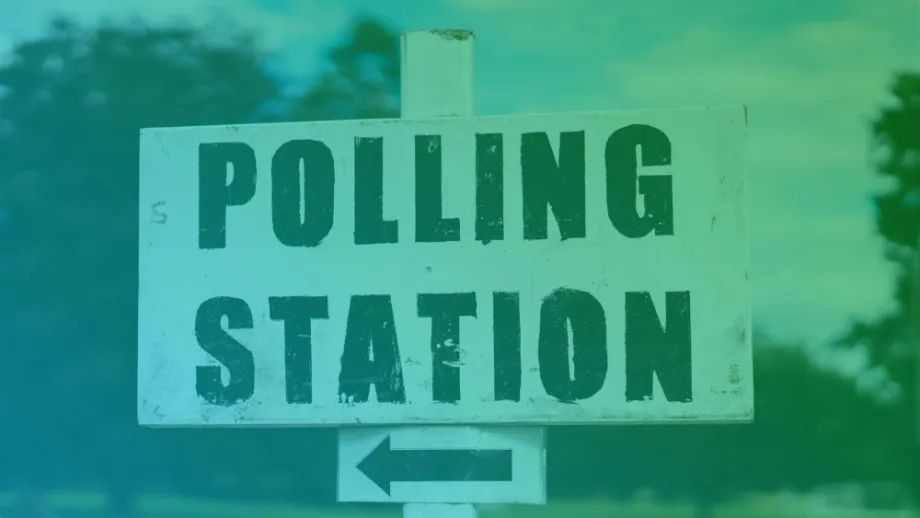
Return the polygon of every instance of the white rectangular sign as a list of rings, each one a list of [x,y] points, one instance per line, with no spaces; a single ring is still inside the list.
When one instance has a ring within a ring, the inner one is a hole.
[[[446,426],[422,427],[381,427],[347,428],[340,436],[338,463],[338,500],[344,502],[487,503],[545,504],[545,429],[541,427],[480,427]]]
[[[154,129],[141,132],[139,311],[139,422],[144,425],[302,425],[494,423],[542,424],[749,421],[753,410],[744,155],[747,115],[742,107],[410,120],[382,120]]]

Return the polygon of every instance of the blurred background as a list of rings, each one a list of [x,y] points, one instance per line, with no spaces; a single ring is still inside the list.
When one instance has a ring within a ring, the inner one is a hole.
[[[0,0],[0,516],[119,517],[400,516],[398,506],[345,506],[335,502],[335,432],[331,430],[147,430],[136,425],[137,175],[139,128],[147,127],[399,116],[399,32],[412,29],[459,28],[477,31],[476,109],[481,115],[555,111],[661,108],[745,103],[749,106],[750,213],[755,337],[756,422],[752,425],[550,428],[548,462],[549,506],[480,508],[482,517],[863,517],[916,516],[912,502],[920,503],[920,436],[917,432],[916,350],[920,349],[920,312],[909,306],[920,225],[920,3],[916,0],[705,1],[513,0]]]

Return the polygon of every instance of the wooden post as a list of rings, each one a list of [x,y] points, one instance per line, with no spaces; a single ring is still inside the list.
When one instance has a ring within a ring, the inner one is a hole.
[[[474,115],[474,36],[471,31],[459,30],[427,30],[404,32],[401,36],[401,117],[406,118],[469,116]],[[406,503],[403,512],[404,518],[477,518],[477,512],[473,504]]]
[[[406,118],[419,118],[465,116],[474,116],[474,36],[472,32],[459,30],[427,30],[402,33],[401,41],[401,117]]]
[[[380,501],[379,487],[367,486],[372,493],[364,493],[360,485],[369,482],[355,465],[372,454],[367,445],[367,434],[379,434],[379,441],[391,439],[405,447],[410,446],[414,437],[440,437],[438,449],[476,450],[489,444],[502,445],[500,449],[511,453],[511,479],[488,482],[456,481],[457,492],[450,487],[451,482],[431,480],[431,492],[427,492],[424,485],[416,485],[411,494],[398,491],[399,496],[389,495],[392,501],[404,502],[404,516],[408,518],[476,518],[476,503],[545,503],[545,473],[546,427],[541,425],[483,426],[459,421],[455,423],[423,426],[395,425],[372,428],[343,427],[339,429],[339,471],[341,500],[343,483],[348,489],[347,501]],[[474,37],[470,31],[454,30],[427,30],[403,33],[401,40],[401,94],[402,118],[425,119],[448,117],[469,117],[473,115]],[[361,477],[357,484],[345,480],[352,475]]]

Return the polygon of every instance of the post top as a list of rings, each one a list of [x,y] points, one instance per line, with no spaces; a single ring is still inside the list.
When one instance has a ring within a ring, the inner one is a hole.
[[[472,38],[474,35],[473,31],[469,30],[455,29],[430,29],[426,30],[416,30],[403,32],[403,36],[415,35],[418,34],[431,34],[439,36],[444,39],[449,40],[463,41]]]

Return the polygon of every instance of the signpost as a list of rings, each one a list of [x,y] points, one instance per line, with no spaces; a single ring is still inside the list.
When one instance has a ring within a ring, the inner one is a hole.
[[[410,427],[370,427],[353,429],[340,443],[338,480],[339,500],[355,502],[409,502],[431,506],[442,504],[537,502],[545,498],[544,463],[542,455],[534,455],[529,430],[498,427],[436,426]]]
[[[357,465],[360,470],[389,496],[391,492],[391,482],[512,482],[512,449],[486,450],[479,445],[465,449],[394,449],[390,443],[390,437],[388,436]]]
[[[743,107],[472,117],[473,37],[463,31],[423,31],[403,35],[403,119],[143,130],[141,139],[138,421],[147,426],[339,426],[339,501],[406,502],[405,516],[449,517],[476,516],[472,503],[545,503],[545,425],[716,422],[749,422],[753,417],[744,155],[747,116]]]
[[[471,503],[545,503],[545,428],[540,426],[523,428],[497,427],[490,429],[468,427],[420,428],[401,426],[376,429],[372,433],[415,448],[429,446],[424,459],[432,459],[426,464],[398,464],[401,459],[392,457],[391,481],[396,483],[395,494],[381,483],[383,473],[374,471],[375,459],[381,459],[380,447],[368,452],[363,439],[367,429],[339,428],[339,443],[338,497],[340,501],[380,501],[405,502],[405,517],[461,518],[477,515]],[[403,118],[471,117],[474,113],[474,34],[469,31],[414,31],[401,34],[401,110]],[[435,359],[435,354],[429,353],[441,366],[433,362],[432,373],[445,372],[447,358]],[[464,467],[466,472],[460,480],[446,480],[449,473],[461,474]],[[432,343],[432,351],[436,351],[432,326],[431,339],[422,338],[421,343]],[[501,450],[485,450],[495,442]],[[367,486],[368,480],[375,481],[376,487]],[[442,196],[449,186],[440,186]],[[423,457],[406,453],[418,460]],[[458,365],[465,360],[458,357]]]

